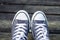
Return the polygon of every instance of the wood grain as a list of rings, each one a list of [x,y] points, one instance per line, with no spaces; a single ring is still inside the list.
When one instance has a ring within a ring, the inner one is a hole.
[[[1,3],[7,4],[5,3],[9,4],[7,3],[14,4],[30,4],[41,5],[58,5],[59,7],[60,3],[60,0],[0,0],[0,4]]]
[[[0,13],[0,32],[11,32],[11,27],[12,29],[11,25],[13,18],[15,14],[16,13],[12,14],[14,13],[10,13],[4,14],[6,13]],[[60,18],[59,20],[60,16],[56,15],[46,15],[48,20],[48,25],[50,26],[48,26],[50,31],[52,32],[50,33],[57,32],[58,32],[60,30]],[[32,14],[28,14],[30,15],[31,18],[32,16]],[[3,29],[5,30],[2,30]],[[58,31],[57,31],[57,30],[58,30]]]
[[[33,13],[37,11],[42,11],[47,14],[60,14],[60,7],[58,6],[38,6],[26,5],[0,5],[0,12],[17,12],[19,10],[25,10],[29,13]]]

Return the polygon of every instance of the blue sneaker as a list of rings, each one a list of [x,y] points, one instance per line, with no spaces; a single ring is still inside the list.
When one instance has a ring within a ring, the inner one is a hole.
[[[19,10],[21,11],[18,11],[14,17],[13,21],[12,22],[12,40],[27,40],[27,37],[29,29],[29,22],[30,18],[27,12],[23,10]]]
[[[47,31],[48,26],[47,19],[45,15],[42,11],[38,11],[34,13],[32,17],[31,24],[31,28],[34,39],[35,40],[49,40],[48,33],[48,29]]]

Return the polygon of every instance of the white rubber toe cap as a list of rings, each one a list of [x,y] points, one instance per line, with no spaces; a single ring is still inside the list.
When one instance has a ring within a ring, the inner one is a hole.
[[[27,20],[28,19],[26,15],[27,14],[21,13],[17,15],[16,19],[23,20]]]
[[[38,11],[36,12],[35,12],[32,19],[35,20],[45,20],[45,15],[42,11]]]

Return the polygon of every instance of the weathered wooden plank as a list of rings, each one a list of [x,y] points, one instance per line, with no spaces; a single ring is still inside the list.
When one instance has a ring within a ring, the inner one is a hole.
[[[49,27],[48,25],[49,29],[49,32],[53,34],[60,34],[60,21],[53,21],[55,22],[51,21],[52,22],[48,21]],[[11,32],[11,28],[12,28],[11,24],[11,20],[10,23],[7,19],[7,21],[2,20],[4,21],[0,21],[4,23],[0,23],[0,32]],[[4,29],[4,30],[3,31],[3,29]]]
[[[0,12],[17,12],[17,11],[22,9],[24,7],[21,5],[0,5]]]
[[[46,5],[60,5],[60,0],[0,0],[0,3],[5,3],[3,4],[7,3],[11,3],[20,4],[24,3],[22,4],[35,4]]]
[[[0,40],[8,40],[6,39],[11,40],[11,33],[0,33],[1,35],[0,36]],[[49,35],[50,40],[60,40],[60,34],[49,34],[50,36]],[[28,36],[28,40],[33,40],[33,38],[32,33],[29,33]]]
[[[11,33],[1,33],[0,31],[0,40],[11,40]]]
[[[60,0],[30,0],[29,3],[32,4],[36,4],[47,5],[60,5]]]
[[[60,40],[60,34],[50,34],[50,40]]]
[[[16,13],[0,13],[0,20],[6,20],[4,19],[8,20],[12,20],[13,18]],[[46,15],[49,22],[50,21],[60,21],[60,15]],[[29,14],[29,15],[31,18],[33,14]]]
[[[8,19],[8,21],[12,20],[14,16],[16,13],[0,13],[0,18],[2,21],[5,20],[7,21]]]
[[[12,20],[15,14],[11,13],[6,13],[8,14],[2,13],[0,13],[0,32],[10,32],[11,30],[11,26]],[[55,30],[60,30],[60,18],[59,20],[60,16],[58,15],[47,15],[48,22],[49,26],[49,30],[52,30],[58,32]],[[32,14],[28,14],[30,15],[31,18],[32,16]],[[2,30],[3,29],[5,30]]]
[[[12,22],[8,20],[0,20],[0,31],[7,31],[9,32],[11,29],[11,24]],[[51,30],[60,30],[60,21],[48,21],[50,31]],[[3,30],[3,29],[4,29],[5,30]]]
[[[50,36],[49,35],[50,40],[60,40],[60,34],[49,34]],[[33,40],[33,38],[32,33],[29,33],[28,36],[28,40]]]
[[[25,5],[0,5],[0,12],[18,12],[16,11],[23,9],[21,10],[25,10],[29,13],[33,13],[39,10],[45,12],[47,14],[60,14],[60,7],[58,6],[33,6],[29,5],[31,6]]]
[[[50,21],[60,21],[60,18],[59,20],[60,16],[60,15],[46,15],[49,22]]]
[[[60,34],[49,34],[49,39],[52,40],[60,40]],[[29,33],[28,36],[28,40],[34,40],[33,37],[32,33]]]
[[[23,8],[29,12],[29,13],[33,13],[37,11],[42,11],[47,14],[60,14],[60,7],[58,6],[26,6]]]
[[[22,3],[26,3],[28,1],[26,0],[0,0],[0,3],[18,3],[16,4]]]

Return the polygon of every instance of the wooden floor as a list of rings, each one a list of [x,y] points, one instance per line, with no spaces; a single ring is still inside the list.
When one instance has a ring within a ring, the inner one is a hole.
[[[42,11],[46,14],[48,21],[49,26],[47,27],[49,27],[50,39],[53,40],[59,40],[60,38],[60,0],[0,0],[0,40],[11,40],[11,30],[12,26],[11,28],[11,23],[13,19],[14,16],[18,10],[26,10],[29,14],[31,18],[33,14],[33,13],[37,11]],[[28,40],[33,40],[31,33],[29,33],[29,37]]]

